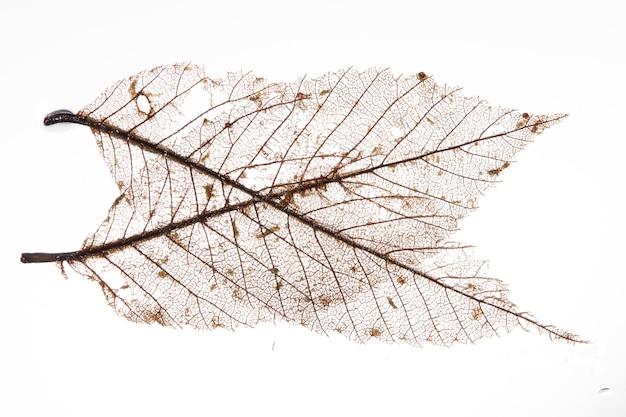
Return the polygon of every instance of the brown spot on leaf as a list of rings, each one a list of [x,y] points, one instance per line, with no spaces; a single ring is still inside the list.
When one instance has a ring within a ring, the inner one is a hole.
[[[268,228],[264,227],[262,232],[255,235],[256,238],[259,239],[264,238],[270,235],[275,233],[280,230],[280,226],[278,225],[274,225]]]
[[[162,313],[160,309],[155,311],[144,310],[141,315],[143,320],[144,321],[148,323],[157,323],[163,326],[167,326]]]
[[[137,87],[137,79],[133,79],[130,84],[128,90],[129,95],[133,98],[137,96],[136,85]]]
[[[239,288],[235,288],[232,292],[232,297],[236,302],[240,302],[243,301],[244,297],[244,296]]]
[[[370,328],[369,331],[369,335],[372,337],[380,337],[382,333],[381,332],[379,329],[375,328]]]
[[[491,176],[495,176],[499,175],[502,171],[510,166],[510,164],[507,160],[501,167],[487,171],[487,173]]]
[[[205,195],[208,201],[209,200],[213,197],[213,184],[204,185]]]
[[[332,301],[332,299],[328,296],[324,294],[321,294],[317,299],[318,303],[324,307],[328,307],[331,305]]]
[[[222,328],[226,327],[222,324],[220,317],[216,316],[214,316],[211,320],[211,326],[213,329],[218,328]]]
[[[254,102],[258,107],[262,107],[263,104],[261,96],[262,98],[262,96],[260,92],[256,92],[258,93],[252,95],[248,97],[249,100]]]
[[[541,118],[537,119],[530,129],[531,133],[533,133],[534,134],[539,132],[540,128],[543,129],[544,127],[545,120],[544,119],[540,117]]]
[[[235,220],[231,220],[232,229],[233,231],[233,235],[234,239],[237,239],[239,236],[239,230],[236,224]]]
[[[281,206],[286,207],[292,204],[293,202],[293,193],[290,192],[290,193],[285,194],[281,200],[280,201]]]

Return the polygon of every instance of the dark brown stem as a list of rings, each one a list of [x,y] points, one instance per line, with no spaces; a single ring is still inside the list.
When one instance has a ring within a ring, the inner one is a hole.
[[[21,256],[21,263],[41,263],[52,262],[63,261],[74,258],[77,252],[67,252],[65,253],[23,253]]]
[[[63,261],[74,258],[76,256],[76,252],[68,252],[64,253],[23,253],[21,256],[21,263],[39,263]],[[60,123],[69,123],[85,125],[87,124],[85,119],[68,110],[62,109],[61,110],[57,110],[50,113],[45,116],[43,121],[44,125],[48,126]]]
[[[68,110],[62,109],[50,113],[45,116],[43,122],[47,126],[52,125],[60,123],[70,123],[86,125],[85,119],[79,116]]]

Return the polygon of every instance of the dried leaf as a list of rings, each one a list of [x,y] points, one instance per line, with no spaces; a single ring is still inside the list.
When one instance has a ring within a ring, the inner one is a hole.
[[[464,98],[455,87],[439,86],[423,73],[399,78],[384,70],[338,71],[313,80],[301,79],[292,84],[272,84],[251,74],[229,73],[223,81],[206,77],[202,69],[188,64],[155,68],[116,83],[77,115],[62,110],[46,116],[45,124],[68,122],[90,126],[120,192],[101,227],[75,252],[53,254],[23,253],[22,262],[63,262],[100,284],[110,305],[128,320],[178,327],[188,325],[199,329],[234,328],[278,319],[327,334],[335,330],[360,343],[375,338],[388,342],[405,341],[413,345],[469,342],[520,326],[548,333],[551,337],[580,343],[578,336],[540,323],[508,302],[503,282],[485,275],[485,263],[470,259],[464,246],[447,241],[460,219],[477,207],[476,200],[494,182],[519,150],[545,129],[563,120],[567,115],[535,115],[491,107],[477,98]]]

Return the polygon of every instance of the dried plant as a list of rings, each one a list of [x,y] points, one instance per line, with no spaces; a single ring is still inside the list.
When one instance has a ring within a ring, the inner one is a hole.
[[[469,259],[466,247],[448,241],[459,220],[477,207],[477,199],[532,137],[566,118],[566,114],[538,115],[491,107],[479,99],[463,97],[456,88],[438,85],[426,74],[395,78],[389,71],[372,69],[360,73],[351,69],[289,84],[272,84],[251,74],[231,73],[222,80],[207,78],[200,67],[181,64],[152,69],[116,83],[81,112],[58,111],[46,116],[45,125],[66,122],[90,126],[120,192],[99,229],[86,239],[81,250],[65,253],[24,253],[22,262],[56,262],[69,265],[100,285],[109,304],[121,315],[133,321],[204,329],[252,326],[261,321],[279,320],[302,325],[321,333],[338,332],[360,343],[372,338],[388,342],[404,341],[419,346],[426,342],[447,346],[455,342],[469,342],[517,327],[532,328],[555,338],[580,343],[578,336],[541,323],[509,302],[503,282],[485,275],[485,263]]]

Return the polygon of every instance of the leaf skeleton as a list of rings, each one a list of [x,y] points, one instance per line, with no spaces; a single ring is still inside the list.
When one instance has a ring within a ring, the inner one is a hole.
[[[88,106],[76,113],[61,109],[46,116],[43,124],[71,123],[89,126],[120,193],[100,227],[87,238],[80,249],[69,253],[22,253],[22,263],[54,262],[71,268],[100,285],[109,305],[130,321],[203,329],[250,327],[265,321],[282,321],[303,326],[322,334],[337,332],[354,341],[406,342],[412,345],[468,343],[519,327],[544,333],[553,339],[583,342],[577,335],[539,322],[509,301],[503,281],[486,275],[486,263],[472,259],[469,247],[448,240],[459,220],[475,209],[478,197],[494,183],[516,154],[538,134],[567,118],[565,114],[539,115],[493,107],[476,97],[464,97],[458,88],[439,85],[426,73],[395,77],[388,69],[344,69],[311,79],[301,78],[292,83],[271,83],[250,73],[233,72],[220,79],[206,77],[203,68],[187,63],[156,67],[115,83]]]

